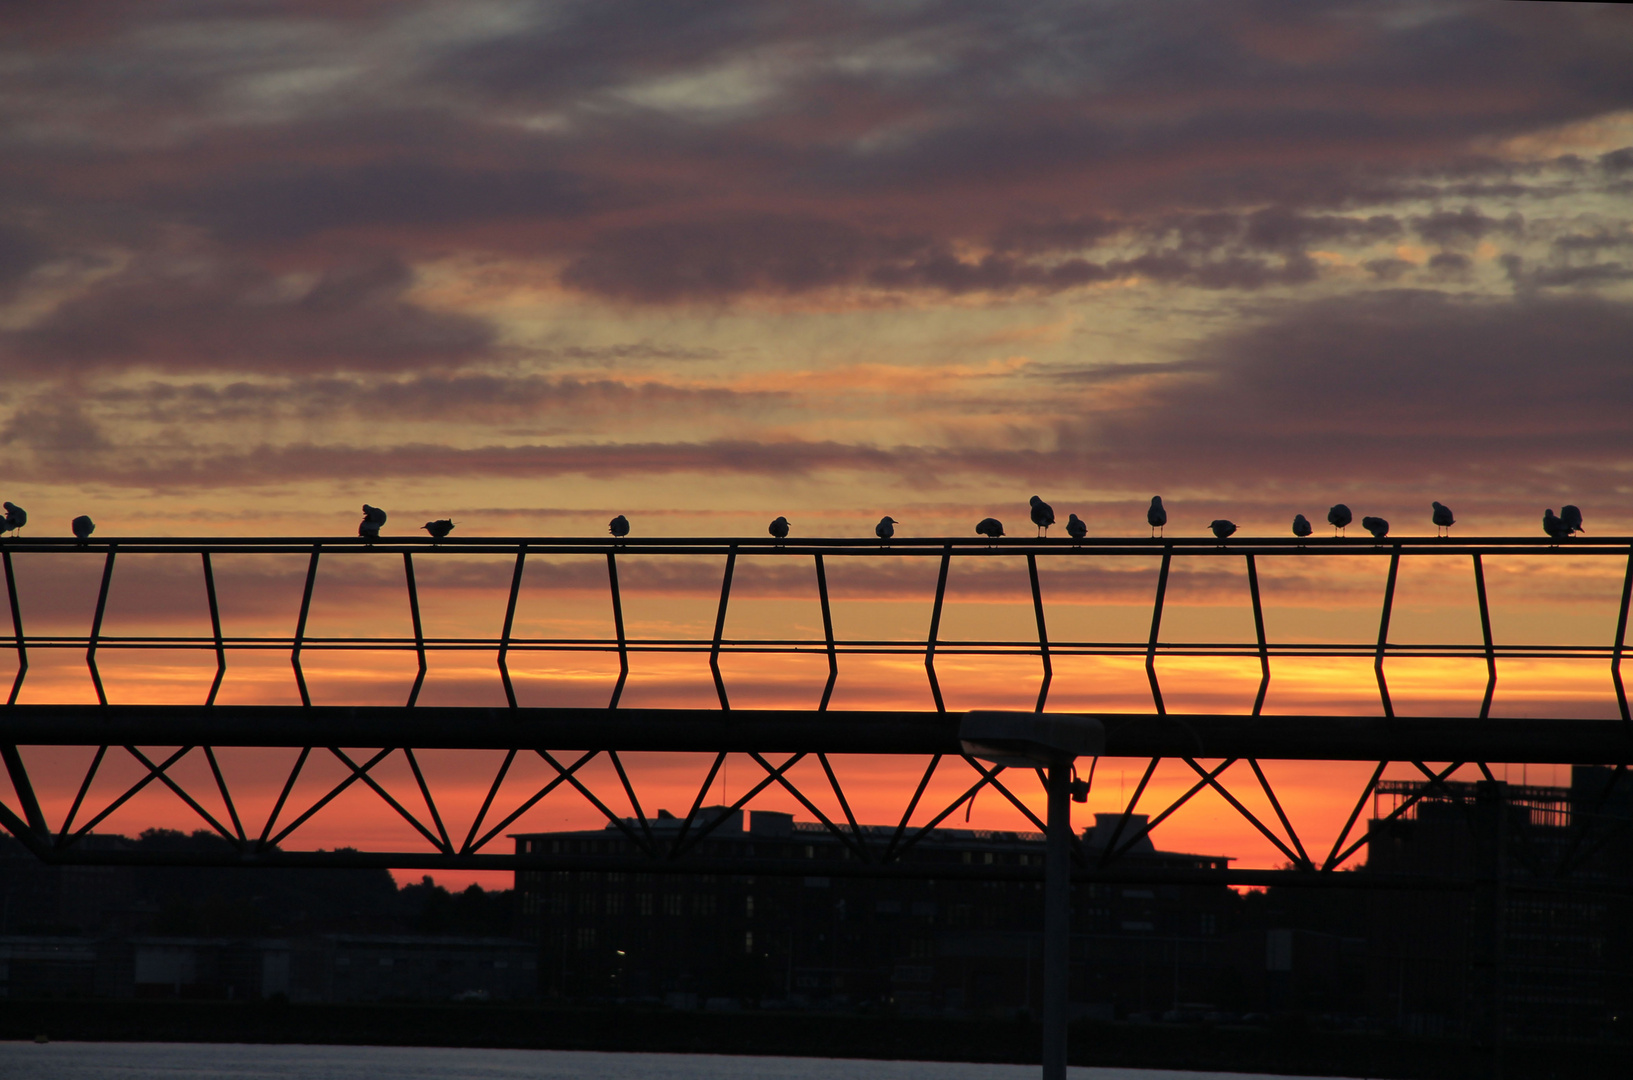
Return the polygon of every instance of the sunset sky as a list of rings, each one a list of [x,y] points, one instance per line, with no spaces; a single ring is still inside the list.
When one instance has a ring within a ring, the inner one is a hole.
[[[1104,535],[1140,535],[1148,497],[1164,494],[1175,534],[1197,535],[1217,516],[1270,536],[1340,500],[1411,535],[1430,534],[1429,500],[1451,503],[1463,535],[1537,534],[1542,508],[1581,504],[1592,538],[1633,533],[1633,11],[1623,5],[1457,2],[774,3],[197,2],[7,6],[0,16],[0,497],[28,508],[31,533],[59,536],[84,512],[103,535],[351,535],[364,500],[391,512],[388,532],[451,516],[460,535],[596,535],[623,512],[640,535],[757,535],[780,513],[800,536],[864,536],[888,512],[912,535],[964,535],[988,513],[1020,532],[1034,491]],[[1608,641],[1622,566],[1557,564],[1553,576],[1496,561],[1489,570],[1500,639]],[[1271,635],[1348,639],[1375,617],[1381,561],[1319,580],[1264,570]],[[933,563],[834,570],[839,633],[922,635]],[[1127,631],[1147,616],[1154,565],[1046,581],[1063,635]],[[711,620],[719,565],[630,567],[632,633],[692,633]],[[447,560],[421,571],[434,633],[495,632],[509,573],[502,560]],[[607,633],[606,599],[592,562],[534,569],[527,633]],[[225,560],[218,568],[230,633],[293,622],[301,564]],[[998,566],[954,577],[948,636],[1030,627],[1024,570]],[[1405,637],[1475,638],[1469,566],[1453,563],[1401,585]],[[110,619],[169,625],[203,615],[194,562],[158,563],[116,584]],[[1240,565],[1176,579],[1174,635],[1252,634]],[[100,563],[21,558],[30,626],[83,628]],[[404,624],[398,563],[327,566],[313,618],[336,632],[376,600]],[[1607,715],[1608,678],[1513,668],[1498,701],[1509,712]],[[744,634],[788,618],[810,633],[815,594],[804,566],[744,571]],[[1271,692],[1271,710],[1371,708],[1369,663],[1289,672]],[[396,700],[412,677],[403,658],[310,663],[320,702]],[[165,669],[114,657],[106,667],[116,700],[199,700],[210,673],[190,656]],[[1061,666],[1057,707],[1145,708],[1142,670]],[[1465,711],[1484,683],[1480,665],[1401,670],[1402,711]],[[948,665],[949,707],[1030,700],[1036,667]],[[835,707],[927,707],[920,665],[841,678]],[[524,703],[603,700],[605,663],[519,671]],[[1174,684],[1174,708],[1247,708],[1255,672],[1238,664]],[[708,704],[708,672],[657,666],[633,674],[627,704]],[[433,670],[425,702],[502,702],[488,657]],[[236,659],[222,700],[291,700],[286,658]],[[742,705],[802,702],[823,677],[818,664],[797,676],[745,666]],[[79,659],[39,656],[30,701],[86,699]],[[1209,832],[1201,813],[1168,841],[1266,861],[1256,836]],[[1351,799],[1306,768],[1311,810]]]

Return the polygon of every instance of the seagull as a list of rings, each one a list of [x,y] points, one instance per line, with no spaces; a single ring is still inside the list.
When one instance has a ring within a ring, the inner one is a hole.
[[[887,515],[881,518],[875,528],[876,536],[882,540],[888,540],[894,536],[894,525],[898,523],[897,520]]]
[[[1545,533],[1552,539],[1556,541],[1566,538],[1570,535],[1569,531],[1563,519],[1556,517],[1553,510],[1550,508],[1545,510],[1542,520],[1542,526]]]
[[[978,535],[982,535],[994,540],[1004,535],[1004,530],[1001,522],[994,518],[988,516],[976,524],[975,531]]]
[[[785,540],[790,533],[790,525],[785,516],[778,516],[769,524],[768,531],[770,535],[779,541]]]
[[[1154,536],[1156,530],[1164,528],[1167,522],[1167,513],[1164,507],[1160,496],[1153,496],[1147,514],[1147,519]]]
[[[1389,522],[1381,517],[1371,516],[1362,518],[1362,526],[1370,532],[1374,538],[1381,539],[1387,536],[1389,529]]]
[[[1069,535],[1076,540],[1082,540],[1086,535],[1087,529],[1086,524],[1074,513],[1070,513],[1066,528]]]
[[[1328,522],[1334,527],[1336,535],[1346,528],[1353,520],[1352,513],[1347,505],[1341,503],[1330,507],[1328,515]]]
[[[630,531],[630,525],[628,520],[625,516],[620,514],[611,519],[609,523],[609,531],[612,536],[616,538],[622,538],[627,536]]]
[[[1041,530],[1042,535],[1046,536],[1048,527],[1055,523],[1055,517],[1052,507],[1038,496],[1034,494],[1030,499],[1030,513],[1031,521]]]
[[[453,529],[456,523],[449,519],[440,519],[425,523],[422,527],[435,539],[439,540],[446,537]]]
[[[1438,530],[1445,529],[1444,535],[1449,536],[1449,530],[1455,523],[1455,519],[1450,508],[1435,500],[1432,504],[1432,520],[1437,528],[1437,535],[1442,535]]]
[[[1302,539],[1310,536],[1313,530],[1311,524],[1303,514],[1296,514],[1292,523],[1292,531],[1295,536]]]
[[[1559,520],[1568,533],[1585,532],[1582,513],[1579,507],[1567,504],[1561,507]]]
[[[95,525],[92,519],[86,515],[81,515],[74,518],[71,523],[71,529],[74,536],[82,540],[87,539],[94,531]]]
[[[371,541],[377,539],[381,528],[387,520],[386,511],[363,503],[362,511],[364,516],[359,526],[359,536]]]
[[[2,531],[9,531],[15,535],[27,523],[27,512],[22,508],[8,501],[1,504],[6,512],[4,517],[0,522],[4,527]]]
[[[1220,539],[1225,539],[1232,535],[1238,528],[1236,524],[1226,519],[1216,519],[1210,523],[1210,527],[1216,537]]]

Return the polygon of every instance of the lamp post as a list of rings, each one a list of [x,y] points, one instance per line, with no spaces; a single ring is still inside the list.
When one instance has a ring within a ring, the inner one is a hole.
[[[999,765],[1047,769],[1047,789],[1044,942],[1043,1080],[1065,1080],[1067,1057],[1071,837],[1070,802],[1073,797],[1087,798],[1087,785],[1073,779],[1073,762],[1077,756],[1098,755],[1105,749],[1104,725],[1096,718],[1083,715],[1004,712],[970,712],[961,720],[959,734],[963,749],[968,754]]]

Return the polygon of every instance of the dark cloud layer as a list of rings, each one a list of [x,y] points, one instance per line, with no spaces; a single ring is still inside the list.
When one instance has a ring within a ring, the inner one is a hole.
[[[1158,390],[1144,409],[1104,424],[1095,435],[1101,445],[1122,447],[1122,468],[1146,467],[1170,476],[1208,474],[1216,483],[1248,488],[1272,474],[1277,483],[1391,483],[1446,478],[1516,491],[1588,476],[1601,490],[1624,489],[1627,478],[1615,479],[1633,451],[1626,417],[1633,411],[1633,366],[1627,362],[1627,342],[1633,341],[1633,306],[1605,301],[1534,296],[1508,301],[1460,301],[1429,292],[1403,291],[1308,305],[1202,347],[1198,368]]]
[[[13,332],[0,331],[0,374],[60,375],[89,370],[132,367],[167,371],[248,370],[277,372],[410,368],[484,356],[494,337],[488,324],[466,316],[433,312],[405,298],[413,279],[408,267],[392,256],[331,264],[311,280],[286,281],[242,261],[157,259],[116,274],[56,308],[48,317]]]
[[[535,20],[520,8],[502,33],[438,36],[435,18],[459,19],[442,5],[291,4],[157,4],[94,21],[29,17],[16,28],[30,62],[20,78],[48,107],[16,121],[18,133],[53,124],[82,137],[71,141],[12,136],[0,185],[14,206],[75,218],[110,211],[152,228],[185,223],[228,245],[323,271],[343,248],[336,236],[386,236],[405,262],[457,248],[523,252],[560,261],[568,284],[594,294],[653,303],[854,286],[943,291],[1062,289],[1138,275],[1220,289],[1315,281],[1311,246],[1393,239],[1404,227],[1393,215],[1344,211],[1457,183],[1524,194],[1523,168],[1471,151],[1473,145],[1626,108],[1633,99],[1633,73],[1621,14],[1585,6],[1257,2],[1064,3],[1033,6],[1024,18],[961,0],[916,5],[566,4]],[[1436,246],[1519,235],[1520,219],[1457,205],[1412,217],[1411,228]],[[297,86],[308,68],[323,72],[389,39],[404,68],[362,69],[340,91],[283,98],[253,80]],[[223,31],[221,53],[153,49],[169,35],[190,34],[202,18]],[[1090,255],[1099,243],[1173,230],[1181,241]],[[28,263],[30,242],[0,237],[0,279]],[[299,42],[278,54],[243,43],[283,27]],[[1598,158],[1602,176],[1625,174],[1619,150]],[[115,305],[129,285],[106,283]]]

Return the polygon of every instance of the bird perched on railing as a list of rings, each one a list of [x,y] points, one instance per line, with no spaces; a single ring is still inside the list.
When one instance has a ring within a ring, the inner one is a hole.
[[[1389,522],[1381,517],[1367,516],[1362,518],[1362,525],[1374,538],[1381,539],[1387,536],[1389,529]]]
[[[1235,523],[1226,519],[1215,519],[1210,524],[1210,528],[1215,536],[1220,539],[1224,539],[1234,534],[1238,527]]]
[[[768,525],[768,531],[771,536],[779,541],[785,540],[788,536],[790,531],[790,524],[785,516],[778,516]]]
[[[1157,530],[1165,528],[1167,521],[1167,513],[1160,496],[1153,496],[1147,514],[1148,523],[1151,528],[1154,537]]]
[[[362,510],[364,516],[359,526],[358,535],[368,540],[378,539],[380,530],[387,521],[387,515],[384,510],[363,503]]]
[[[1340,503],[1330,507],[1328,515],[1328,522],[1334,527],[1336,536],[1343,531],[1353,520],[1352,512],[1347,505]]]
[[[1568,504],[1561,507],[1559,519],[1568,534],[1584,532],[1582,511],[1577,506]]]
[[[611,519],[609,523],[609,533],[616,538],[623,538],[630,534],[630,523],[624,515],[620,514]]]
[[[1302,539],[1310,536],[1313,531],[1312,525],[1304,515],[1300,513],[1295,515],[1292,524],[1292,532],[1294,536]]]
[[[1571,534],[1563,520],[1555,515],[1554,511],[1550,508],[1545,510],[1542,520],[1542,526],[1545,534],[1556,541],[1566,538]]]
[[[1447,530],[1443,535],[1449,536],[1449,530],[1455,523],[1455,519],[1450,508],[1437,501],[1432,501],[1432,520],[1437,529],[1437,535],[1441,535],[1440,530]]]
[[[0,503],[5,511],[4,517],[0,522],[4,527],[2,531],[8,531],[15,535],[27,523],[27,511],[11,502]]]
[[[996,540],[1004,535],[1004,530],[1001,522],[994,518],[987,517],[978,522],[975,527],[975,533],[985,536],[992,540]]]
[[[890,516],[883,516],[875,527],[875,535],[882,540],[890,540],[894,535],[894,525],[900,522]]]
[[[1080,540],[1086,536],[1087,529],[1086,524],[1074,513],[1070,513],[1066,528],[1068,533],[1073,539]]]
[[[1034,494],[1030,499],[1030,519],[1039,529],[1042,535],[1046,536],[1048,527],[1055,523],[1055,517],[1052,507],[1038,496]]]
[[[85,540],[94,532],[95,524],[89,516],[81,515],[74,518],[71,523],[71,530],[74,536],[81,540]]]
[[[449,519],[439,519],[425,523],[422,527],[427,532],[435,539],[439,540],[448,536],[457,524]]]

